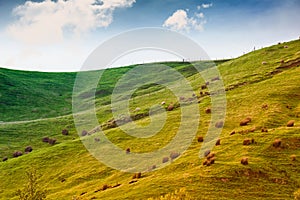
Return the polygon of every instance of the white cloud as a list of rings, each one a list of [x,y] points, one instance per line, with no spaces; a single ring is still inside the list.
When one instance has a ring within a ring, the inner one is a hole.
[[[192,29],[199,31],[203,31],[203,27],[206,22],[203,18],[204,18],[204,14],[202,13],[196,13],[194,17],[188,17],[188,15],[186,11],[180,9],[175,12],[164,22],[163,27],[169,28],[176,31],[189,31]]]
[[[202,4],[202,8],[206,9],[212,7],[214,5],[211,3],[209,4]]]
[[[136,0],[60,0],[54,1],[50,0],[46,0],[41,2],[36,2],[28,1],[14,9],[13,13],[18,19],[7,27],[7,33],[11,36],[26,43],[33,44],[42,44],[62,42],[67,33],[72,35],[78,36],[91,30],[101,27],[107,27],[113,22],[113,12],[118,8],[122,8],[131,7]]]
[[[201,6],[199,4],[197,7],[197,10],[200,10],[201,8]]]

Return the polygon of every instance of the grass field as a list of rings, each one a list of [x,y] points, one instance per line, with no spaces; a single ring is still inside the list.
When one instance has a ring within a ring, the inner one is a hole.
[[[261,49],[232,60],[221,61],[217,64],[226,91],[227,107],[223,130],[220,136],[221,145],[216,146],[211,150],[216,153],[215,164],[208,166],[202,165],[203,159],[199,159],[199,152],[202,143],[197,142],[197,136],[206,136],[212,114],[206,114],[205,109],[211,106],[210,96],[206,95],[200,96],[200,91],[204,92],[208,91],[200,87],[206,83],[189,63],[163,63],[181,72],[189,81],[199,100],[200,119],[197,133],[190,147],[180,157],[164,168],[149,172],[143,172],[141,177],[131,184],[133,174],[112,169],[101,163],[91,155],[82,143],[76,131],[71,110],[72,92],[76,73],[50,73],[28,72],[0,69],[1,82],[0,87],[0,121],[9,122],[24,120],[25,122],[0,124],[0,157],[8,157],[8,161],[0,162],[0,199],[17,199],[15,192],[26,183],[25,171],[33,167],[41,174],[40,186],[48,190],[48,199],[141,199],[156,198],[183,189],[193,199],[294,199],[294,194],[300,187],[300,67],[300,41],[296,40]],[[174,137],[180,124],[181,109],[179,107],[167,113],[167,120],[161,131],[149,138],[137,138],[127,135],[118,127],[108,127],[104,133],[114,144],[123,149],[130,148],[132,152],[150,152],[163,147]],[[132,116],[142,115],[134,122],[145,126],[151,122],[148,114],[150,107],[165,101],[167,106],[178,101],[171,91],[158,85],[145,85],[135,92],[130,102],[130,109]],[[96,109],[99,122],[105,126],[112,117],[110,102],[110,96],[118,79],[135,66],[105,70],[101,83],[96,89]],[[31,145],[33,152],[14,159],[12,155],[17,150],[24,151],[25,147]],[[44,136],[57,139],[57,143],[53,146],[42,142]],[[246,126],[240,126],[240,121],[247,117],[251,117],[251,122]],[[243,141],[248,138],[256,141],[252,144],[243,146]],[[212,63],[192,63],[208,69]],[[248,157],[249,164],[243,166],[240,162],[243,157]],[[275,139],[281,139],[280,147],[272,147]],[[295,120],[295,126],[287,127],[288,120]],[[87,91],[81,96],[88,100],[91,92]],[[62,129],[67,129],[70,135],[61,135]],[[262,128],[266,128],[269,132],[261,132]],[[292,155],[296,156],[296,161],[291,159]],[[104,185],[109,187],[103,191]],[[133,111],[138,107],[138,112]]]

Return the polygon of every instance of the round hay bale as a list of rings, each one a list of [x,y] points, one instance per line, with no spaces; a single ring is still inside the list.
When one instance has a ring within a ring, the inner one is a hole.
[[[43,139],[42,137],[42,141],[46,143],[50,142],[49,141],[49,138],[48,137],[44,137]]]
[[[176,152],[172,152],[171,154],[170,152],[170,156],[171,160],[173,160],[180,156],[180,154]]]
[[[248,159],[249,158],[245,157],[241,159],[241,164],[244,165],[248,165]]]
[[[243,141],[243,145],[250,145],[251,143],[251,139],[246,139]]]
[[[13,153],[13,157],[18,157],[23,155],[24,154],[20,151],[17,151]]]
[[[235,133],[237,132],[233,131],[229,134],[232,135],[237,134]]]
[[[207,159],[208,160],[209,160],[215,157],[215,153],[213,152],[212,152],[206,157]]]
[[[166,103],[164,100],[162,103],[161,101],[161,105],[165,105]]]
[[[27,146],[25,149],[25,153],[27,153],[32,152],[33,148],[31,146]]]
[[[206,108],[205,111],[206,114],[210,114],[211,112],[211,108]]]
[[[212,152],[209,150],[207,150],[204,152],[204,156],[206,157]]]
[[[273,143],[273,147],[278,148],[281,146],[282,142],[280,139],[276,139]]]
[[[290,120],[287,124],[287,127],[293,127],[295,122],[294,120]]]
[[[292,161],[296,161],[297,156],[295,155],[291,155],[291,159]]]
[[[218,121],[217,123],[216,121],[215,127],[218,128],[223,128],[224,124],[224,122],[222,121]]]
[[[168,111],[172,111],[174,109],[174,105],[172,104],[170,104],[167,109]]]
[[[162,163],[165,163],[169,161],[169,158],[167,157],[165,157],[162,159]]]
[[[217,140],[215,145],[217,146],[221,145],[220,140],[219,138],[218,140]]]
[[[240,126],[245,126],[249,124],[247,123],[249,123],[253,120],[249,117],[248,117],[244,119],[240,122]]]
[[[199,143],[204,141],[204,138],[202,136],[198,136],[197,140]]]
[[[2,161],[4,162],[8,160],[8,157],[4,156],[6,157],[3,157]]]
[[[84,130],[82,130],[81,135],[82,136],[86,136],[88,133],[88,131]]]
[[[63,129],[62,131],[62,135],[68,135],[69,133],[70,132],[66,129]]]

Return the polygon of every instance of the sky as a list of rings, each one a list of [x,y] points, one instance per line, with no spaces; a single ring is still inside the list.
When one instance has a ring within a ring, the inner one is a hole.
[[[23,70],[44,71],[78,71],[91,52],[101,44],[116,35],[129,30],[146,27],[155,27],[177,31],[198,43],[207,53],[211,59],[235,58],[256,48],[257,49],[281,42],[299,39],[300,33],[299,21],[300,1],[296,0],[180,0],[54,0],[27,1],[23,0],[0,0],[0,67]],[[133,53],[122,58],[113,65],[118,66],[140,63],[180,59],[164,52],[142,51]]]

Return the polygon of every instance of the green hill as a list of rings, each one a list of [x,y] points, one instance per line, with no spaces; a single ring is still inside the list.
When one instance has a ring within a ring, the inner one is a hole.
[[[205,136],[212,116],[204,111],[212,104],[208,95],[200,95],[199,91],[208,92],[200,87],[206,83],[189,63],[169,63],[189,80],[199,100],[198,104],[201,117],[196,137],[187,151],[180,157],[164,168],[156,171],[142,173],[141,178],[133,179],[133,174],[122,172],[109,168],[91,156],[82,143],[75,129],[70,104],[75,73],[53,73],[24,72],[1,69],[1,113],[0,120],[5,121],[27,120],[45,118],[40,120],[15,123],[0,123],[0,157],[8,156],[8,160],[0,163],[0,199],[17,199],[14,193],[26,183],[25,171],[33,167],[41,174],[40,186],[48,190],[48,199],[143,199],[159,197],[185,188],[185,193],[195,199],[293,199],[295,191],[300,188],[300,78],[300,41],[297,40],[265,48],[226,62],[217,63],[227,94],[227,111],[219,145],[211,149],[215,154],[215,163],[209,166],[202,165],[204,159],[199,159],[199,152],[202,143],[197,141],[197,136]],[[110,95],[118,79],[135,66],[107,70],[102,82],[96,89],[96,107],[98,119],[106,129],[105,134],[115,144],[123,149],[130,148],[132,152],[149,152],[163,147],[171,140],[179,127],[181,110],[177,107],[168,113],[166,124],[158,134],[149,138],[137,138],[127,135],[118,127],[108,126],[112,116],[109,103]],[[132,117],[136,117],[136,124],[149,125],[150,119],[147,114],[151,106],[166,101],[166,106],[177,99],[168,90],[157,85],[148,85],[136,91],[130,103],[130,110],[140,107],[138,113],[132,112]],[[25,146],[32,146],[34,151],[14,159],[12,155],[17,150],[24,151]],[[42,142],[42,138],[46,136],[57,140],[55,146]],[[253,119],[245,126],[240,126],[240,122],[247,117]],[[240,160],[244,157],[248,158],[249,165],[242,165]],[[255,140],[250,145],[242,145],[245,139]],[[287,122],[294,119],[295,123],[294,127],[287,127]],[[277,138],[282,143],[277,147],[272,145]],[[68,129],[69,135],[61,135],[63,129]],[[91,94],[87,91],[82,96],[88,99]],[[212,63],[204,63],[206,69]],[[263,128],[269,132],[262,132]]]

